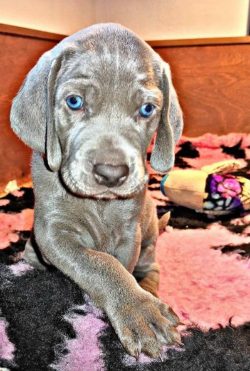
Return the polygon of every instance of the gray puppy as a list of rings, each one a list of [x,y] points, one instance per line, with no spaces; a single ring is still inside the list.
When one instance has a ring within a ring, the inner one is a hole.
[[[13,103],[11,113],[11,124],[14,131],[24,142],[34,150],[32,165],[35,199],[34,239],[27,244],[26,258],[35,265],[41,265],[33,250],[36,244],[39,249],[38,254],[48,263],[55,266],[87,292],[95,304],[106,312],[120,340],[128,353],[136,357],[143,351],[154,358],[159,355],[163,344],[170,344],[181,341],[176,328],[178,319],[171,309],[156,297],[159,269],[155,261],[155,245],[158,234],[158,224],[155,207],[146,190],[148,175],[146,167],[146,152],[155,131],[157,135],[151,158],[151,166],[159,172],[166,172],[174,164],[174,145],[182,133],[182,114],[172,82],[169,66],[143,41],[130,31],[116,24],[101,24],[92,26],[66,38],[51,50],[45,53],[28,75]]]

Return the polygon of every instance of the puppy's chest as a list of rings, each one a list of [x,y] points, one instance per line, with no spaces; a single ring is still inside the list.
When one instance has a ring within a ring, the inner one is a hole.
[[[101,250],[105,251],[110,254],[114,256],[118,255],[121,250],[130,250],[130,246],[134,244],[135,236],[135,223],[131,223],[122,221],[124,222],[118,224],[114,223],[115,224],[104,223],[102,224],[103,230],[102,228],[101,242],[98,247]]]
[[[137,213],[130,208],[123,208],[118,205],[111,203],[111,205],[106,205],[101,202],[95,205],[95,209],[93,214],[85,215],[84,222],[87,232],[89,241],[91,245],[89,247],[100,251],[104,251],[116,257],[118,250],[123,249],[129,250],[130,248],[134,246],[137,226],[138,222]],[[82,238],[87,237],[83,235]]]

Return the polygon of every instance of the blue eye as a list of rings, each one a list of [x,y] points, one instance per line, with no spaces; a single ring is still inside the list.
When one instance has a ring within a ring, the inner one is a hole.
[[[146,118],[150,117],[153,113],[155,109],[155,106],[153,104],[147,103],[145,104],[144,104],[140,107],[139,112],[140,116],[144,118]]]
[[[83,106],[83,98],[80,96],[75,95],[71,95],[66,98],[66,102],[69,108],[73,110],[80,110]]]

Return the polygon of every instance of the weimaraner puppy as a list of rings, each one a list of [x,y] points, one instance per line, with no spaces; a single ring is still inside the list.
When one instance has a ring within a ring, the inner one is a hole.
[[[143,41],[129,30],[119,25],[106,23],[92,26],[66,38],[51,50],[45,53],[27,76],[13,103],[11,111],[11,124],[14,131],[33,150],[32,169],[35,197],[35,215],[33,237],[27,246],[26,259],[39,266],[39,260],[55,266],[79,285],[91,298],[96,305],[104,310],[127,352],[137,358],[141,351],[152,357],[159,357],[163,344],[180,343],[180,337],[176,329],[178,318],[169,307],[156,297],[159,269],[155,261],[155,245],[158,234],[158,224],[155,207],[146,190],[148,175],[146,167],[146,151],[155,133],[156,138],[151,158],[151,166],[159,172],[167,172],[174,164],[174,145],[182,133],[182,114],[176,93],[172,84],[169,66]]]

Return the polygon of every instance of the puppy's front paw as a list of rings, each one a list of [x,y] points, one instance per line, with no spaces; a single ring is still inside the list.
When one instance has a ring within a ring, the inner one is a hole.
[[[175,327],[180,323],[178,318],[172,310],[172,309],[149,293],[144,292],[131,298],[131,302],[123,303],[121,300],[121,305],[114,315],[110,319],[121,342],[129,354],[137,358],[141,352],[143,352],[151,357],[156,358],[161,354],[162,346],[165,345],[181,344],[181,338]]]

